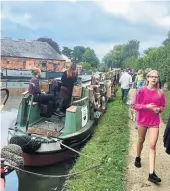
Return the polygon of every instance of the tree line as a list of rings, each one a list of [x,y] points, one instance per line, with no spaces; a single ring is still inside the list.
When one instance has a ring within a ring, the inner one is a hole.
[[[104,56],[103,61],[105,65],[106,68],[132,68],[136,70],[150,68],[158,70],[160,74],[161,79],[163,83],[168,82],[170,89],[170,32],[169,30],[167,37],[163,42],[161,46],[157,48],[148,48],[148,49],[144,51],[144,55],[140,57],[139,50],[140,42],[136,40],[132,40],[125,44],[115,45],[111,51]]]
[[[55,41],[50,38],[46,37],[40,37],[42,38],[38,38],[37,41],[46,42],[52,47],[53,47],[54,50],[60,54],[62,53],[63,54],[73,61],[73,62],[78,63],[82,65],[83,70],[87,71],[91,71],[95,68],[97,68],[99,64],[99,60],[94,50],[88,47],[80,46],[76,46],[72,49],[71,49],[67,47],[63,47],[63,48],[61,51],[59,45]]]
[[[98,59],[94,50],[88,47],[80,46],[76,46],[72,49],[64,46],[61,51],[59,45],[55,41],[50,38],[44,37],[38,38],[37,41],[47,42],[50,45],[59,53],[63,54],[73,61],[82,65],[83,70],[88,71],[92,71],[97,70],[102,71],[106,71],[110,68],[132,68],[136,70],[150,68],[158,70],[160,74],[162,82],[168,82],[170,87],[170,32],[169,30],[167,37],[163,42],[161,46],[157,48],[149,48],[144,51],[144,55],[142,57],[139,52],[140,42],[136,40],[131,40],[124,44],[119,44],[114,46],[111,51],[106,54],[102,60],[102,63],[99,63],[99,59]]]

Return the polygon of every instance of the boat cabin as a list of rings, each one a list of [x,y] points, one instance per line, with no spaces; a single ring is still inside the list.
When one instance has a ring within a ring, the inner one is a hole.
[[[24,132],[31,133],[29,134],[45,135],[58,136],[65,135],[76,132],[86,125],[89,119],[90,119],[89,112],[88,93],[88,89],[85,87],[78,86],[74,86],[72,94],[72,98],[71,105],[66,111],[66,115],[61,117],[62,116],[51,115],[49,119],[49,117],[44,117],[46,113],[47,111],[48,113],[48,106],[40,104],[37,102],[33,102],[33,100],[34,96],[28,93],[28,91],[23,93],[22,95],[23,95],[19,109],[16,125],[16,128]],[[49,92],[52,91],[51,84],[49,86]]]

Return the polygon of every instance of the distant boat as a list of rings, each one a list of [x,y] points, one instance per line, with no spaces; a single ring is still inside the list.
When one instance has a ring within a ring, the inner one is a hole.
[[[30,79],[32,76],[31,70],[23,70],[9,69],[5,69],[1,68],[0,71],[2,80],[3,79]],[[63,73],[64,72],[48,71],[41,71],[41,79],[46,79],[61,78],[61,77]],[[80,72],[80,76],[92,75],[90,73]]]

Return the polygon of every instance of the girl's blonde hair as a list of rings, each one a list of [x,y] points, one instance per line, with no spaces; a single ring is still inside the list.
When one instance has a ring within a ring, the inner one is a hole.
[[[159,72],[156,70],[152,70],[148,72],[146,76],[145,83],[145,84],[147,87],[149,83],[147,79],[150,75],[152,73],[156,73],[158,76],[158,80],[156,86],[157,91],[158,89],[158,94],[161,95],[162,93],[162,91],[159,86]]]

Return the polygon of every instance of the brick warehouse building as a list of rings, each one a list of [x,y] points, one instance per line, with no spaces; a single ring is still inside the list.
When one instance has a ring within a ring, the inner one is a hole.
[[[62,72],[65,68],[69,67],[65,65],[65,61],[63,57],[54,50],[47,42],[31,41],[27,41],[23,39],[14,40],[9,38],[3,38],[5,39],[1,39],[1,57],[0,66],[1,68],[19,70],[29,70],[33,67],[37,67],[41,69],[43,71],[51,71]]]

